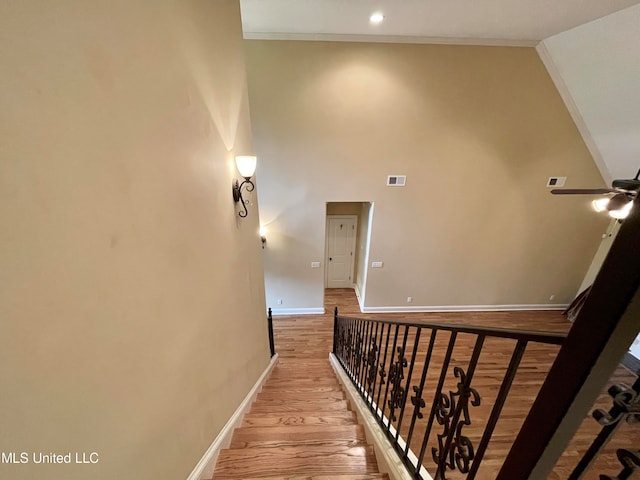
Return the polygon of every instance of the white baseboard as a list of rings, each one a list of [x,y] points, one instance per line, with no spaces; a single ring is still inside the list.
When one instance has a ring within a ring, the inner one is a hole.
[[[360,292],[359,288],[357,284],[355,284],[354,287],[355,292],[359,307],[361,312],[364,313],[363,299]]]
[[[564,310],[569,306],[566,304],[512,304],[508,305],[461,305],[439,306],[404,306],[382,307],[365,307],[361,306],[362,313],[402,313],[413,312],[417,313],[428,312],[471,312],[494,311],[520,311],[533,310],[537,311],[546,310]]]
[[[405,467],[402,461],[390,444],[385,434],[369,410],[368,406],[363,400],[340,365],[338,360],[333,353],[329,353],[329,359],[338,379],[342,385],[343,389],[349,398],[350,403],[356,414],[360,423],[364,426],[366,437],[368,441],[374,448],[379,471],[382,473],[387,473],[392,480],[411,480],[414,478]],[[424,480],[433,480],[423,465],[420,472]],[[417,460],[410,450],[410,457],[417,464]],[[395,431],[392,426],[390,430]]]
[[[250,409],[253,402],[275,366],[278,359],[278,353],[271,358],[271,361],[251,390],[219,433],[186,480],[202,480],[211,479],[213,475],[216,463],[220,450],[229,447],[234,429],[241,425],[244,416]]]
[[[280,309],[272,309],[272,315],[309,315],[313,314],[317,315],[326,313],[324,308],[302,308]]]

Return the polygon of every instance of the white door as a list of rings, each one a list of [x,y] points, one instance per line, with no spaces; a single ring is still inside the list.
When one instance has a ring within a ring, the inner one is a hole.
[[[327,236],[326,240],[327,250],[327,255],[325,263],[326,267],[326,288],[350,288],[353,284],[353,273],[354,267],[357,226],[357,216],[327,216]]]

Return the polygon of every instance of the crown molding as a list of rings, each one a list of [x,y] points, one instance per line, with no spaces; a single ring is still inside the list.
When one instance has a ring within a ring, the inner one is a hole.
[[[447,37],[408,36],[398,35],[369,35],[347,34],[297,33],[273,32],[249,32],[245,31],[243,34],[245,40],[278,40],[303,41],[348,42],[376,43],[415,44],[463,45],[480,46],[530,47],[538,45],[539,40],[496,39],[492,38],[469,38]]]

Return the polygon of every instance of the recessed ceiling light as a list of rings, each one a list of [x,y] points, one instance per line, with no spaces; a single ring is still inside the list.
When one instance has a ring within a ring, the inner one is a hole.
[[[373,24],[377,24],[381,23],[384,19],[384,15],[380,12],[374,12],[370,17],[370,22]]]

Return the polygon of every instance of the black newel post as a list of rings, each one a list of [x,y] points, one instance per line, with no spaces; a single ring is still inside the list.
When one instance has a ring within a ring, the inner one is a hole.
[[[336,354],[337,346],[337,332],[338,312],[338,307],[336,306],[334,310],[334,315],[333,336],[333,346],[332,351],[334,355]]]
[[[274,339],[273,328],[272,309],[268,307],[268,329],[269,341],[271,357],[275,356],[275,350]]]

